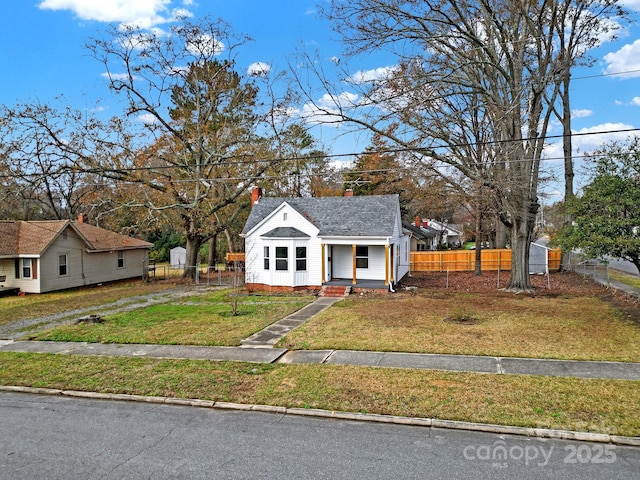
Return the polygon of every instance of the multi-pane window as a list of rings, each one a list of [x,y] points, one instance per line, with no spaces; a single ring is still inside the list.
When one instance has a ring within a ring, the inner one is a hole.
[[[269,270],[269,246],[265,246],[264,249],[263,253],[264,263],[264,268],[265,270]]]
[[[364,268],[364,269],[368,268],[368,246],[356,246],[356,268]]]
[[[58,262],[59,268],[59,275],[62,276],[66,276],[68,273],[68,258],[66,254],[61,254],[58,256],[59,260]]]
[[[125,266],[125,258],[124,251],[118,251],[117,254],[117,268],[124,268]]]
[[[21,259],[22,265],[22,278],[31,278],[32,276],[32,264],[31,259],[25,258]]]
[[[306,271],[307,267],[307,247],[296,247],[296,271]]]
[[[284,270],[284,271],[288,270],[288,247],[276,247],[275,251],[276,255],[276,270]]]

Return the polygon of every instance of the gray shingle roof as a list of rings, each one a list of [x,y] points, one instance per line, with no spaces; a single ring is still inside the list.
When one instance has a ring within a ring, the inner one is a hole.
[[[309,238],[309,235],[306,234],[295,228],[291,227],[278,227],[274,229],[263,235],[264,237],[279,238]]]
[[[299,198],[263,197],[254,205],[243,230],[244,235],[249,232],[284,202],[288,204],[319,229],[319,236],[350,236],[389,237],[393,235],[397,215],[399,214],[399,202],[398,195],[373,195],[371,196],[333,197]]]

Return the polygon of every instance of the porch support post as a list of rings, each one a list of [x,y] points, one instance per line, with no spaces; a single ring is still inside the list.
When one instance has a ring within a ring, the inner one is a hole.
[[[325,264],[326,260],[325,253],[325,245],[323,242],[321,245],[321,285],[325,284],[326,279],[326,275]]]
[[[385,245],[385,285],[388,286],[389,284],[389,275],[390,271],[389,264],[389,244]]]
[[[356,244],[352,244],[352,283],[354,286],[357,282],[356,269]]]

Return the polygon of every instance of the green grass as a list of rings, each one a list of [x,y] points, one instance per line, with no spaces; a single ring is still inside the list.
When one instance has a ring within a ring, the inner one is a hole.
[[[256,296],[240,297],[238,301],[238,315],[233,316],[231,304],[232,300],[229,290],[221,290],[202,295],[182,298],[179,302],[161,304],[113,315],[106,315],[104,323],[85,323],[62,326],[33,335],[29,339],[51,341],[70,341],[99,343],[213,345],[239,345],[241,340],[262,329],[274,322],[298,310],[313,300],[312,296]]]
[[[463,373],[323,365],[260,364],[195,360],[171,360],[18,353],[0,353],[0,384],[103,392],[205,399],[211,400],[333,410],[436,418],[496,424],[587,431],[632,436],[640,436],[640,381],[630,381]]]
[[[609,269],[609,275],[611,279],[628,285],[636,288],[640,289],[640,277],[638,276],[628,274],[624,272],[616,271],[618,270]]]
[[[133,280],[98,286],[94,286],[41,294],[31,294],[24,296],[13,296],[0,298],[0,325],[19,320],[35,318],[87,307],[101,305],[130,297],[160,292],[176,287],[176,284],[169,282],[156,282],[144,283],[140,280]]]

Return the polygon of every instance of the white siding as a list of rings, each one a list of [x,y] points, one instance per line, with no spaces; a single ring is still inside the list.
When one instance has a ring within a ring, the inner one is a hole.
[[[405,237],[398,208],[391,238],[383,237],[364,238],[360,237],[335,237],[317,238],[318,230],[306,219],[284,203],[245,237],[246,282],[278,286],[320,286],[322,282],[331,279],[353,279],[353,244],[368,247],[368,268],[357,268],[356,273],[356,280],[386,280],[387,268],[390,277],[397,281],[408,272],[409,264],[408,256],[409,246],[409,237]],[[300,239],[260,238],[276,227],[292,227],[308,235],[309,239]],[[289,250],[289,269],[285,272],[275,270],[275,249],[279,246],[286,246]],[[307,273],[295,272],[295,246],[307,245]],[[269,245],[270,261],[269,270],[264,269],[263,248]],[[322,280],[322,244],[325,244],[325,258],[327,259],[326,278]],[[385,245],[394,247],[394,258],[388,258],[388,268],[385,264]],[[393,261],[394,271],[390,270]],[[332,261],[328,263],[329,255]]]
[[[385,280],[386,269],[385,268],[385,245],[368,245],[368,268],[356,268],[356,280]],[[333,245],[332,270],[332,278],[337,279],[352,279],[353,275],[353,250],[352,245]],[[360,242],[359,245],[364,245]]]
[[[333,253],[332,260],[332,278],[337,279],[352,279],[353,273],[353,268],[352,264],[353,260],[352,249],[352,245],[333,245],[332,249]]]
[[[33,259],[29,257],[29,260],[32,264],[32,272],[30,278],[22,278],[22,273],[20,273],[20,278],[16,279],[15,272],[15,259],[7,259],[0,261],[0,275],[5,276],[6,277],[4,282],[0,282],[0,285],[9,288],[20,288],[21,291],[29,293],[39,293],[40,289],[40,269],[41,271],[39,259],[35,259],[37,264],[36,280],[34,279],[33,264]],[[21,267],[19,272],[22,272]],[[19,259],[21,263],[22,258]]]
[[[318,286],[322,285],[321,276],[321,246],[317,236],[318,230],[302,216],[288,205],[284,204],[269,217],[252,232],[247,237],[245,241],[245,254],[246,282],[278,286]],[[310,238],[294,238],[290,239],[278,238],[260,238],[277,227],[292,227],[308,235]],[[295,272],[296,263],[295,251],[295,246],[307,246],[307,272]],[[276,271],[276,264],[275,251],[276,247],[288,247],[288,271]],[[264,270],[264,259],[263,252],[265,246],[269,246],[270,261],[269,270]]]

